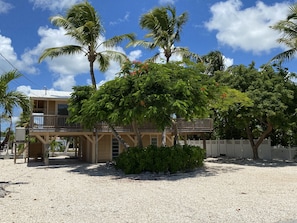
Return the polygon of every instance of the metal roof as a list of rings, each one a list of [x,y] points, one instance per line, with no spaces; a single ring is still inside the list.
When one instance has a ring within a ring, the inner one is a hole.
[[[67,91],[62,91],[46,90],[47,89],[39,90],[35,90],[31,89],[28,95],[31,98],[36,98],[53,99],[67,99],[71,97],[71,93],[73,92]]]

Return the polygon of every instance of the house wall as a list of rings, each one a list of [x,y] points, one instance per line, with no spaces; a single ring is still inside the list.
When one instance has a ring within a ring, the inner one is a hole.
[[[112,157],[111,150],[111,143],[112,135],[105,135],[99,140],[98,145],[98,157],[97,157],[99,162],[102,162],[111,161]]]
[[[113,135],[111,134],[107,134],[102,136],[98,143],[98,157],[97,155],[98,162],[104,162],[111,161],[112,159],[112,141]],[[143,146],[149,146],[151,143],[151,137],[157,137],[158,142],[158,146],[160,146],[162,141],[162,136],[160,135],[144,135],[142,138],[143,142]],[[132,147],[136,146],[132,138],[126,135],[122,135],[123,140],[127,143]],[[119,153],[122,153],[124,150],[124,146],[121,144],[119,144]],[[89,147],[87,148],[91,148],[92,145],[88,145]],[[101,137],[100,135],[97,137]]]
[[[49,115],[55,115],[56,113],[56,105],[55,101],[49,101],[48,104],[48,111],[47,111]]]
[[[143,146],[145,147],[149,145],[150,145],[150,136],[148,135],[144,135],[142,138]]]

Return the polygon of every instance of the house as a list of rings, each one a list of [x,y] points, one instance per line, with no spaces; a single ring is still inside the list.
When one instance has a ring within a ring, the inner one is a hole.
[[[96,129],[85,129],[79,124],[71,124],[67,122],[68,112],[68,100],[71,96],[71,92],[44,90],[32,90],[29,96],[33,107],[29,127],[29,135],[38,141],[34,143],[30,143],[29,148],[29,157],[45,157],[45,151],[47,151],[51,142],[58,138],[72,138],[74,142],[74,147],[77,151],[77,157],[82,160],[93,163],[110,161],[123,151],[123,147],[113,135],[111,130],[106,123],[99,123]],[[187,122],[181,119],[177,121],[178,130],[180,135],[189,135],[198,134],[206,132],[211,132],[213,128],[213,124],[212,119],[199,119],[192,122]],[[140,127],[144,147],[153,144],[160,146],[161,144],[162,132],[157,130],[151,123]],[[136,146],[136,137],[131,126],[116,126],[115,129],[126,142],[131,146]],[[169,147],[173,144],[173,130],[169,127],[166,131],[166,142]]]

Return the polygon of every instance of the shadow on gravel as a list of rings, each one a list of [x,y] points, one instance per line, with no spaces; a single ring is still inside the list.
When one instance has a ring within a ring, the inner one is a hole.
[[[87,175],[95,177],[110,177],[114,180],[125,179],[135,180],[139,180],[143,181],[148,180],[152,181],[156,180],[160,180],[175,181],[184,179],[188,178],[201,177],[210,177],[215,176],[220,174],[224,174],[232,172],[239,171],[245,167],[243,166],[270,167],[276,167],[297,166],[297,163],[293,162],[273,161],[229,158],[223,157],[218,158],[209,158],[205,159],[204,166],[195,170],[187,172],[180,172],[172,174],[166,173],[153,173],[147,172],[139,174],[132,174],[126,175],[120,170],[116,170],[113,164],[109,162],[105,163],[91,164],[83,162],[77,159],[51,159],[50,163],[47,167],[41,162],[29,162],[27,167],[34,167],[40,169],[45,169],[68,168],[67,172],[69,172]],[[221,164],[234,164],[232,165],[219,165]]]
[[[139,174],[125,174],[120,170],[116,170],[113,164],[109,163],[103,163],[99,164],[86,164],[78,166],[68,172],[74,172],[80,174],[84,174],[95,177],[98,176],[109,176],[114,180],[125,179],[134,180],[147,181],[145,180],[154,181],[162,180],[171,181],[175,181],[184,179],[188,178],[201,177],[208,177],[215,176],[219,174],[237,171],[243,168],[238,167],[231,167],[209,166],[205,165],[192,171],[184,172],[180,172],[172,174],[166,173],[156,173],[146,172]]]
[[[70,167],[83,165],[87,163],[80,160],[76,158],[50,158],[49,163],[49,165],[45,165],[43,161],[41,160],[36,160],[38,161],[32,160],[27,163],[27,165],[28,167],[43,168],[51,169],[65,167]]]
[[[284,161],[276,160],[264,160],[258,159],[260,160],[234,158],[222,157],[218,157],[220,158],[208,158],[207,157],[206,162],[212,163],[223,164],[231,164],[247,166],[264,167],[282,167],[293,166],[297,166],[297,163],[295,162]]]
[[[3,198],[11,192],[5,189],[5,188],[10,185],[16,185],[25,184],[29,184],[26,182],[16,182],[4,181],[0,181],[0,198]]]
[[[139,174],[124,174],[121,170],[117,170],[111,162],[94,164],[85,163],[77,159],[67,158],[66,159],[52,158],[47,166],[41,161],[30,161],[26,166],[38,169],[48,169],[67,168],[71,169],[66,171],[70,172],[87,175],[95,177],[110,177],[114,180],[124,179],[137,180],[152,180],[150,181],[159,180],[175,181],[188,178],[201,177],[208,177],[215,176],[219,174],[227,173],[237,171],[241,169],[241,167],[227,166],[221,166],[217,165],[215,166],[211,166],[207,165],[208,161],[207,158],[203,167],[195,169],[196,170],[185,172],[180,172],[172,174],[166,173],[155,173],[147,172]]]

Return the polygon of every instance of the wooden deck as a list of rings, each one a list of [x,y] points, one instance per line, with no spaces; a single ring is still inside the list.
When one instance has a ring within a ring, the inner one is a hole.
[[[78,124],[72,124],[67,122],[67,116],[49,115],[37,115],[35,114],[31,116],[30,124],[29,129],[30,127],[30,132],[40,133],[45,132],[82,132],[87,131],[82,125]],[[213,128],[213,119],[196,119],[192,121],[186,121],[182,119],[177,119],[177,125],[179,133],[186,133],[191,134],[206,132],[212,132]],[[160,132],[152,123],[148,123],[139,127],[141,132]],[[115,126],[115,130],[120,133],[129,133],[133,132],[132,126],[128,125],[129,126]],[[107,133],[111,132],[111,130],[106,123],[103,122],[97,125],[97,131],[103,133]],[[166,130],[172,132],[173,131],[171,127],[168,127]],[[89,130],[90,131],[94,130]]]

